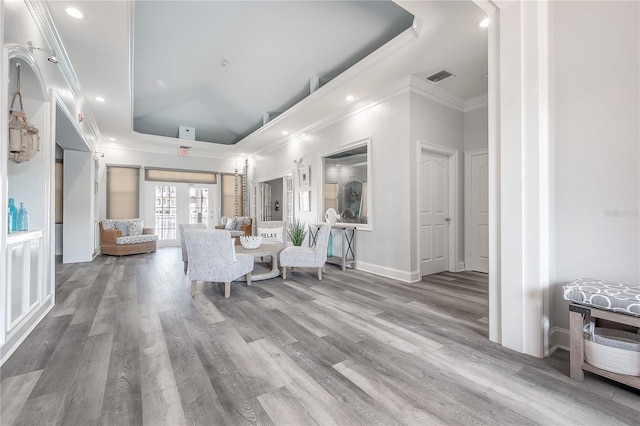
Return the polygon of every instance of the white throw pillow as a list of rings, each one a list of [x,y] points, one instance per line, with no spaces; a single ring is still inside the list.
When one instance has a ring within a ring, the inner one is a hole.
[[[225,224],[225,230],[234,230],[236,220],[234,219],[227,219],[226,223]]]
[[[262,228],[258,227],[257,231],[258,235],[262,237],[262,242],[275,242],[282,243],[283,241],[284,227],[270,228]]]

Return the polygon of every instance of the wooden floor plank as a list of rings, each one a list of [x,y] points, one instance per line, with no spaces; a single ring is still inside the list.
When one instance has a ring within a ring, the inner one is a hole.
[[[561,349],[545,360],[517,353],[488,340],[488,275],[472,272],[434,274],[411,284],[329,264],[322,282],[313,270],[297,270],[285,281],[279,277],[252,284],[233,283],[231,299],[224,299],[221,283],[200,283],[196,297],[191,298],[188,274],[184,274],[180,248],[161,248],[155,253],[117,257],[100,255],[90,263],[56,264],[56,293],[58,303],[0,369],[1,424],[163,425],[262,424],[293,425],[492,424],[637,424],[640,417],[640,392],[589,373],[582,383],[569,379],[569,355]]]
[[[13,424],[24,405],[43,370],[35,370],[28,373],[16,375],[2,380],[0,387],[0,423],[8,425]]]
[[[71,384],[64,405],[64,413],[62,419],[62,424],[97,424],[101,414],[106,383],[113,335],[109,333],[89,337],[85,343],[70,380]]]
[[[143,424],[148,426],[165,425],[185,425],[186,423],[179,394],[164,337],[159,315],[156,311],[145,305],[139,305],[140,337],[141,377],[142,409]]]

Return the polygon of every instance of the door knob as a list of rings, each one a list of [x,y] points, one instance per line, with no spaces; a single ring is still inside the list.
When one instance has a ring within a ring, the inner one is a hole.
[[[449,217],[446,217],[445,220],[448,224],[451,220]]]

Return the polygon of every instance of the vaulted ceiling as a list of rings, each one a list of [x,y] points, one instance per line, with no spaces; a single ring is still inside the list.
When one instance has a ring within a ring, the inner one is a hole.
[[[67,54],[89,101],[85,107],[94,115],[104,143],[135,143],[180,144],[179,126],[195,128],[196,138],[217,149],[259,150],[266,141],[274,141],[303,130],[327,116],[357,108],[358,102],[379,89],[409,75],[423,78],[444,68],[456,76],[437,84],[436,90],[461,101],[487,93],[487,54],[486,31],[476,25],[485,15],[472,1],[258,1],[103,1],[75,2],[59,0],[47,2]],[[70,6],[78,7],[85,15],[83,19],[72,18],[64,12]],[[310,94],[315,80],[320,88]],[[351,94],[355,99],[345,102],[345,94]]]

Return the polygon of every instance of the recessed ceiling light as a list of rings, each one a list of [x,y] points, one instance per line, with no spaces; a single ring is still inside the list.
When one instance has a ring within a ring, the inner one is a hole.
[[[101,102],[105,102],[105,98],[101,97],[102,96],[97,96],[95,99],[96,101]]]
[[[282,131],[283,136],[284,135],[287,135],[289,132],[286,130]]]
[[[350,95],[347,95],[345,99],[347,100],[345,101],[349,101],[349,102],[354,100],[354,96]]]
[[[490,22],[490,18],[488,16],[477,23],[476,26],[479,28],[486,28],[489,26]]]
[[[110,141],[116,141],[116,138],[111,137],[107,139]]]
[[[70,7],[66,9],[66,13],[70,16],[77,19],[83,19],[84,17],[83,13],[79,10],[75,8],[71,7]]]

